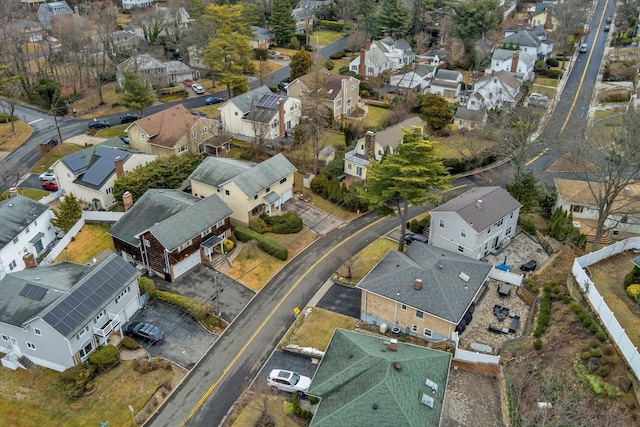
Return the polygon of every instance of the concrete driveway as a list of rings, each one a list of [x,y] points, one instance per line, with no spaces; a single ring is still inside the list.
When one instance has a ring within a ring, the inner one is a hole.
[[[182,310],[170,305],[155,301],[150,301],[144,309],[139,311],[131,320],[149,323],[164,331],[165,337],[161,343],[153,345],[147,342],[136,339],[149,353],[153,357],[159,356],[170,360],[187,369],[191,369],[210,348],[219,336],[209,332],[192,317]]]
[[[331,231],[344,225],[345,222],[311,205],[293,198],[284,203],[282,210],[286,212],[293,212],[302,218],[303,225],[321,236],[325,235]]]
[[[282,369],[295,372],[313,379],[318,366],[309,358],[296,355],[281,351],[274,351],[268,361],[264,365],[256,377],[254,383],[257,385],[266,381],[268,375],[272,369]]]

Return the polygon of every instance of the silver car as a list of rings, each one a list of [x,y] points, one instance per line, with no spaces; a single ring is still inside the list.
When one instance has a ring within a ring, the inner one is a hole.
[[[279,390],[294,393],[298,393],[298,395],[303,396],[307,394],[312,380],[309,377],[303,376],[295,372],[278,369],[273,369],[270,373],[267,379],[269,386],[278,388]]]

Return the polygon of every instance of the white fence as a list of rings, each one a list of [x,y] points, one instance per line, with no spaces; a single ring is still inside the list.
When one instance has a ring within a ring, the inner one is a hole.
[[[96,211],[83,211],[83,216],[85,221],[89,222],[93,221],[100,222],[110,222],[114,223],[118,221],[124,214],[124,212],[118,212]]]
[[[490,355],[474,352],[469,351],[458,348],[456,348],[453,359],[473,363],[480,363],[496,365],[500,364],[500,356]]]
[[[638,379],[640,379],[640,354],[637,348],[631,341],[611,310],[609,308],[589,277],[587,275],[584,268],[609,257],[625,251],[640,248],[640,238],[630,238],[616,243],[592,253],[583,256],[574,260],[572,272],[579,286],[583,291],[609,333],[610,337],[616,342],[623,356]]]
[[[58,190],[38,200],[38,202],[45,204],[47,204],[53,201],[58,199],[62,194],[61,190]]]
[[[77,234],[85,224],[84,216],[63,236],[52,249],[50,253],[42,260],[41,264],[51,264],[56,257],[60,254]]]
[[[489,273],[489,277],[492,279],[511,284],[517,286],[521,286],[524,276],[523,274],[518,274],[501,270],[494,267]]]

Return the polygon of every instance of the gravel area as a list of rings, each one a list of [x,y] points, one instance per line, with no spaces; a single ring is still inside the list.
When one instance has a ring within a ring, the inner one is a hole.
[[[470,426],[497,427],[503,426],[500,408],[501,406],[498,381],[494,376],[465,370],[452,368],[449,375],[441,423],[441,427],[466,427]]]

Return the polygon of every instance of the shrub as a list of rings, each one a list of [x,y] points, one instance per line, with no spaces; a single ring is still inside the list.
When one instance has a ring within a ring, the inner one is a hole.
[[[591,353],[588,351],[586,351],[581,354],[582,361],[583,360],[587,360],[591,358]]]
[[[75,398],[83,394],[95,376],[96,368],[94,365],[86,364],[74,366],[64,371],[60,377],[59,384],[63,394],[68,397]]]
[[[325,60],[324,62],[324,66],[327,70],[331,71],[332,69],[333,71],[334,65],[333,61],[329,60]]]
[[[538,325],[535,329],[534,331],[534,335],[536,338],[540,338],[542,335],[545,329]]]
[[[589,327],[589,331],[593,334],[595,334],[599,331],[599,327],[595,324],[591,324]]]
[[[335,60],[343,58],[346,54],[344,51],[339,51],[330,55],[329,59],[335,59]]]
[[[583,311],[582,307],[579,305],[575,303],[572,303],[570,307],[571,311],[572,311],[576,314],[578,314]]]
[[[292,212],[289,212],[281,215],[269,216],[265,214],[261,215],[260,219],[262,219],[268,227],[268,231],[277,234],[292,234],[301,231],[303,227],[302,219],[296,214]]]
[[[319,400],[317,397],[313,396],[309,396],[309,403],[313,405],[317,404]]]
[[[582,322],[585,327],[590,327],[593,323],[592,319],[586,317]]]
[[[6,112],[0,112],[0,123],[9,123],[11,120],[11,114]],[[17,120],[17,118],[15,115],[12,119]]]
[[[607,366],[602,366],[598,369],[597,373],[603,378],[607,377],[610,373],[610,368]]]
[[[528,219],[524,219],[522,222],[522,226],[525,232],[526,232],[531,235],[535,235],[536,229],[535,225],[532,220]]]
[[[121,343],[124,348],[130,350],[134,350],[140,347],[140,345],[133,339],[131,337],[125,336],[124,338],[123,336]]]
[[[320,27],[324,28],[325,29],[338,32],[342,32],[344,28],[344,24],[336,21],[320,20],[319,23]]]
[[[546,61],[547,65],[551,66],[552,67],[557,67],[559,66],[559,62],[557,59],[553,58],[548,58]]]
[[[116,347],[112,345],[108,345],[98,349],[89,356],[89,362],[97,367],[98,371],[101,372],[114,365],[119,362],[119,355],[118,351]]]
[[[224,253],[228,253],[235,247],[235,243],[233,240],[229,239],[226,239],[222,242],[223,246]]]
[[[249,223],[249,228],[255,232],[261,234],[263,234],[268,231],[268,227],[265,221],[261,218],[255,218],[257,219],[250,220]]]
[[[612,356],[615,352],[615,350],[613,346],[611,345],[606,345],[603,350],[603,353],[607,356]]]
[[[538,339],[533,342],[533,346],[535,350],[541,350],[542,346],[542,341]]]
[[[150,297],[153,297],[155,295],[156,291],[155,283],[150,279],[146,277],[140,277],[138,280],[139,289],[142,294],[149,294]]]
[[[590,353],[592,357],[598,357],[598,358],[603,356],[603,351],[601,347],[595,347],[590,350]]]
[[[636,283],[640,283],[640,270],[638,267],[634,266],[630,273],[626,275],[624,280],[623,282],[625,289],[631,285]]]
[[[255,240],[259,248],[265,252],[281,260],[286,260],[288,257],[288,251],[286,247],[277,241],[257,233],[248,228],[239,226],[233,231],[238,239],[243,242],[247,242],[251,240]]]
[[[635,299],[637,299],[638,295],[640,295],[640,284],[633,284],[629,286],[626,290],[629,296]]]

